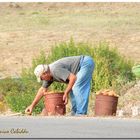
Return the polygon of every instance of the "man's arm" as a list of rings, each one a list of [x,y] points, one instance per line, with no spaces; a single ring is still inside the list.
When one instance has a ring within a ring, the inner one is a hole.
[[[31,105],[26,108],[25,113],[30,114],[31,114],[33,109],[35,106],[44,95],[44,94],[47,90],[47,88],[45,88],[41,87],[38,91]]]
[[[73,74],[71,72],[68,78],[69,82],[65,91],[66,95],[67,94],[71,91],[74,84],[76,80],[76,76]]]
[[[71,73],[70,74],[68,78],[69,82],[66,89],[64,93],[63,100],[65,101],[64,104],[67,104],[68,100],[68,95],[70,91],[71,91],[74,84],[76,80],[76,75],[75,75]]]
[[[35,106],[44,95],[44,92],[48,91],[47,90],[47,88],[45,88],[41,87],[38,91],[31,105],[34,109]]]

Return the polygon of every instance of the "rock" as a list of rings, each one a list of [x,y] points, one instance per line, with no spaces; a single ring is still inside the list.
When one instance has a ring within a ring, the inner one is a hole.
[[[140,109],[138,106],[134,106],[130,109],[132,109],[132,116],[134,117],[139,115],[140,111],[139,109]]]
[[[125,94],[120,97],[119,102],[120,103],[124,105],[121,107],[121,110],[125,111],[124,112],[124,114],[123,112],[124,116],[133,116],[131,117],[139,116],[140,114],[140,81],[137,81],[134,86],[128,89]]]
[[[20,8],[22,7],[18,4],[14,2],[10,2],[9,7],[14,8]]]

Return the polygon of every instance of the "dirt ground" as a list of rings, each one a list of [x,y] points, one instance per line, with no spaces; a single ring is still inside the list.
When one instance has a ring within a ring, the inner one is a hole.
[[[140,7],[140,3],[43,3],[39,2],[37,3],[0,3],[0,62],[0,78],[3,78],[7,76],[19,76],[23,67],[27,67],[31,65],[32,58],[40,53],[40,50],[45,50],[47,56],[48,52],[49,54],[50,49],[56,42],[58,43],[62,41],[68,41],[72,36],[76,42],[82,41],[89,42],[93,42],[106,41],[111,43],[111,45],[118,47],[119,51],[124,55],[132,59],[138,64],[140,61],[140,13],[139,11]]]

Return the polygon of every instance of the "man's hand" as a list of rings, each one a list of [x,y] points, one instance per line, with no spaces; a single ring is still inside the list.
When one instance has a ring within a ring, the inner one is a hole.
[[[44,95],[44,93],[48,90],[45,88],[41,87],[38,91],[31,105],[26,108],[25,113],[31,115],[32,111],[35,106]]]
[[[32,114],[33,106],[31,105],[27,107],[25,111],[26,114],[31,115]]]
[[[68,103],[68,95],[70,91],[71,91],[74,84],[76,80],[76,76],[73,74],[71,72],[68,78],[69,82],[67,87],[65,91],[63,96],[63,100],[65,105]]]
[[[64,93],[63,98],[63,99],[65,106],[68,102],[68,94],[66,93]]]

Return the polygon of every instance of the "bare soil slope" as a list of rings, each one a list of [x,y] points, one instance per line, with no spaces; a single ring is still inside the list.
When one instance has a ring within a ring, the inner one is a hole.
[[[136,62],[140,62],[140,13],[139,11],[140,7],[140,3],[42,3],[0,3],[0,63],[0,78],[7,76],[18,76],[20,73],[22,68],[30,66],[32,58],[40,53],[40,50],[45,50],[47,55],[52,45],[61,41],[68,41],[71,36],[77,41],[83,41],[96,42],[105,40],[109,42],[114,46],[118,47],[119,51],[124,55],[131,58]]]

